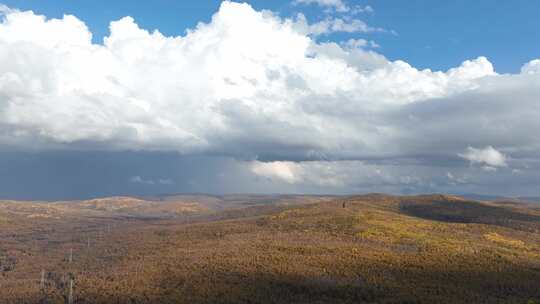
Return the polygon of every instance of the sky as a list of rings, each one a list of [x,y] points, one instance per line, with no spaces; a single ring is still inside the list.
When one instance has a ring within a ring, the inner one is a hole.
[[[11,0],[0,4],[0,199],[73,199],[117,195],[144,195],[187,192],[224,193],[329,193],[342,194],[381,192],[401,194],[418,193],[475,193],[515,196],[540,196],[540,42],[540,20],[536,17],[540,4],[535,1],[385,1],[303,0],[256,1],[37,1]]]

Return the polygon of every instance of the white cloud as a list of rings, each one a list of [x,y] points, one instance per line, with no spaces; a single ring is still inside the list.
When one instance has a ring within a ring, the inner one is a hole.
[[[492,171],[496,170],[496,167],[507,167],[506,156],[492,147],[493,146],[488,146],[482,149],[477,149],[472,147],[468,147],[466,152],[462,154],[459,154],[459,156],[465,159],[470,161],[472,163],[476,163],[484,165],[484,169],[488,171]]]
[[[524,74],[540,74],[540,59],[535,59],[525,64],[521,69],[521,73]]]
[[[286,161],[262,162],[256,161],[248,162],[250,171],[257,176],[264,177],[274,181],[283,182],[296,185],[307,185],[332,188],[371,187],[376,185],[397,187],[406,186],[419,186],[426,182],[425,178],[418,175],[420,170],[404,166],[402,171],[398,171],[395,166],[379,165],[366,163],[362,161],[302,161],[298,162]]]
[[[454,185],[459,184],[465,184],[467,183],[467,179],[466,176],[464,176],[460,177],[455,175],[450,172],[447,172],[447,177],[450,183],[450,184]]]
[[[302,169],[300,165],[296,163],[292,162],[281,161],[271,162],[261,162],[255,161],[250,164],[250,168],[253,173],[259,176],[284,182],[292,184],[297,183],[302,181],[301,173]]]
[[[350,49],[363,48],[379,48],[380,46],[375,42],[371,40],[370,41],[363,39],[350,39],[345,42],[341,44],[350,50]]]
[[[449,172],[447,164],[441,163],[434,165],[405,161],[394,162],[386,160],[382,161],[338,161],[261,162],[253,161],[243,165],[255,176],[264,178],[255,178],[254,188],[258,182],[264,188],[279,185],[279,189],[286,189],[293,192],[340,193],[380,192],[389,193],[494,193],[523,193],[532,190],[539,172],[534,170],[522,171],[518,174],[513,170],[502,170],[497,174],[492,173],[500,167],[488,165],[484,163],[471,167],[463,166],[454,167]],[[256,172],[253,168],[266,168]]]
[[[174,182],[170,179],[156,179],[158,180],[148,179],[143,178],[140,176],[133,176],[128,180],[132,183],[140,184],[153,185],[172,185],[173,183]]]
[[[151,185],[155,184],[154,181],[150,180],[146,180],[139,176],[134,176],[129,179],[129,180],[131,183],[144,184],[151,184]]]
[[[374,9],[371,6],[367,5],[364,6],[360,5],[351,6],[347,5],[345,1],[339,0],[295,0],[291,3],[294,5],[310,5],[314,4],[324,8],[328,11],[334,11],[338,13],[346,13],[354,15],[354,14],[367,13],[373,13]]]
[[[305,16],[301,13],[299,13],[293,23],[294,28],[300,32],[306,35],[318,36],[337,32],[354,33],[386,32],[386,29],[371,27],[363,21],[358,19],[327,17],[320,21],[313,23],[309,23]]]
[[[347,12],[351,9],[350,8],[344,1],[340,0],[293,0],[293,4],[299,5],[297,4],[305,4],[307,5],[314,4],[327,8],[331,8],[337,11],[338,12]],[[373,9],[372,8],[368,6],[371,10]]]
[[[3,4],[0,4],[0,15],[3,15],[11,13],[18,11],[16,10],[11,8]]]
[[[540,154],[540,147],[533,131],[539,129],[540,73],[531,73],[536,61],[527,64],[521,74],[498,75],[487,58],[479,57],[447,71],[420,70],[403,61],[391,61],[375,51],[363,49],[361,40],[343,45],[330,42],[319,42],[297,27],[297,19],[283,19],[267,11],[256,11],[248,5],[225,1],[208,24],[200,24],[183,36],[171,37],[141,29],[130,16],[113,22],[103,44],[92,44],[91,34],[85,24],[74,16],[65,16],[61,19],[48,19],[30,12],[8,11],[0,25],[0,143],[2,149],[41,150],[59,149],[96,150],[176,151],[186,154],[204,153],[226,155],[244,159],[261,159],[291,161],[316,159],[319,154],[331,160],[400,159],[416,158],[443,160],[454,157],[468,145],[479,147],[493,145],[524,158],[533,158]],[[330,19],[318,32],[347,29],[347,25]],[[288,181],[297,181],[294,166],[286,165],[293,171]]]
[[[357,169],[363,165],[362,162],[352,161],[307,161],[301,162],[283,161],[265,162],[253,161],[248,164],[251,172],[258,176],[267,178],[274,181],[283,182],[290,184],[294,184],[313,185],[327,187],[343,187],[354,180],[349,181],[350,173],[348,170],[353,168]]]
[[[158,179],[158,183],[164,185],[172,185],[174,182],[170,179]]]
[[[488,76],[496,75],[493,66],[486,57],[481,56],[474,60],[467,60],[462,63],[460,67],[450,69],[447,73],[449,77],[456,80],[465,79],[474,79],[483,77]]]
[[[493,172],[497,171],[497,168],[495,167],[488,166],[484,166],[483,165],[482,170],[489,172]]]
[[[354,14],[363,13],[373,13],[374,11],[374,9],[370,6],[368,5],[364,6],[358,5],[351,8],[350,13]]]
[[[265,162],[253,161],[248,163],[249,170],[257,176],[266,178],[274,182],[279,182],[300,187],[313,186],[321,192],[339,189],[351,191],[366,191],[399,192],[405,189],[411,189],[424,190],[428,192],[436,187],[443,187],[466,183],[466,176],[459,177],[450,173],[440,178],[434,177],[438,170],[430,167],[406,164],[398,166],[391,164],[378,164],[361,161],[305,161],[295,162],[287,161]]]

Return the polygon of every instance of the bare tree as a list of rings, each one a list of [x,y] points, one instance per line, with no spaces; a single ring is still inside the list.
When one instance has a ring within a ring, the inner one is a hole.
[[[74,281],[73,277],[71,277],[69,282],[67,303],[69,304],[73,304],[73,287]]]
[[[46,270],[42,269],[41,274],[40,285],[40,289],[43,291],[45,287],[45,271]]]

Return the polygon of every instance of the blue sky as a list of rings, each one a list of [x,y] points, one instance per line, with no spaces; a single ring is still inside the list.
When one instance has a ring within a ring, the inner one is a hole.
[[[538,15],[540,8],[540,2],[528,0],[499,1],[489,0],[457,0],[441,1],[419,0],[402,1],[388,0],[375,1],[349,1],[348,4],[370,5],[376,12],[363,14],[358,17],[370,25],[396,31],[398,35],[381,33],[369,34],[334,34],[318,38],[322,40],[340,40],[352,37],[374,40],[381,46],[380,52],[390,59],[401,59],[419,68],[429,68],[437,70],[445,70],[460,64],[464,60],[484,55],[492,62],[499,73],[517,72],[524,63],[540,56],[540,19]],[[61,17],[64,13],[74,14],[85,22],[93,33],[95,41],[101,41],[102,37],[108,34],[109,22],[125,16],[132,16],[141,27],[147,29],[158,29],[166,35],[183,35],[186,28],[193,28],[199,21],[208,22],[222,1],[216,0],[178,1],[169,0],[139,1],[117,0],[113,1],[95,0],[47,0],[4,0],[3,3],[11,7],[33,10],[49,17]],[[262,1],[245,1],[258,9],[270,9],[285,17],[301,11],[313,20],[322,18],[325,13],[313,6],[294,6],[289,0]]]

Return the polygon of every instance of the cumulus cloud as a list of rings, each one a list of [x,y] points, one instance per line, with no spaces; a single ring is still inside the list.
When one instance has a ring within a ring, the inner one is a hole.
[[[111,22],[109,35],[99,44],[92,43],[92,35],[83,21],[69,14],[60,19],[49,19],[29,11],[2,10],[3,19],[0,25],[0,143],[3,149],[27,150],[176,151],[185,154],[225,155],[240,159],[262,161],[251,169],[256,174],[296,184],[301,182],[339,184],[344,180],[335,178],[322,160],[339,172],[346,170],[342,161],[391,161],[402,164],[412,159],[427,166],[451,165],[460,166],[457,155],[467,146],[484,147],[492,145],[511,153],[513,159],[536,159],[540,149],[534,130],[540,130],[540,73],[536,73],[538,62],[534,60],[524,65],[522,73],[499,75],[486,57],[464,61],[460,66],[444,71],[420,70],[401,60],[392,61],[365,46],[375,47],[370,42],[358,40],[347,43],[319,42],[310,35],[333,30],[370,31],[367,25],[359,23],[353,27],[329,18],[318,30],[298,28],[298,18],[284,18],[267,11],[257,11],[247,4],[224,1],[209,23],[201,23],[182,36],[166,36],[158,31],[148,31],[139,27],[133,18],[127,17]],[[414,183],[419,180],[409,173],[399,175],[402,182]],[[304,173],[311,171],[326,178],[314,180]],[[497,167],[492,160],[483,161],[486,166]],[[463,155],[474,155],[469,149]]]
[[[524,74],[540,74],[540,59],[535,59],[525,64],[521,69],[521,73]]]
[[[312,185],[324,187],[344,187],[348,185],[352,182],[358,182],[358,175],[351,179],[351,170],[361,169],[364,165],[361,161],[305,161],[301,162],[283,161],[265,162],[253,161],[248,164],[251,172],[260,177],[267,178],[274,181],[291,184]],[[367,173],[365,169],[363,173]]]
[[[375,175],[380,178],[382,173],[373,166],[366,165],[361,161],[303,161],[299,162],[287,161],[277,161],[269,162],[251,161],[248,166],[251,172],[257,176],[269,179],[276,182],[280,182],[298,185],[312,185],[322,187],[345,187],[353,185],[361,180],[361,175],[368,176],[371,178]],[[360,174],[357,173],[360,169]]]
[[[473,163],[477,163],[485,166],[484,168],[489,171],[493,171],[497,167],[507,167],[506,157],[504,154],[498,151],[491,146],[488,146],[482,149],[479,149],[471,147],[468,147],[466,152],[462,154],[459,154],[459,156]]]
[[[15,12],[16,10],[9,7],[3,4],[0,4],[0,14],[4,14],[11,13]]]
[[[296,163],[283,161],[267,162],[268,163],[255,161],[250,164],[250,168],[253,173],[259,176],[271,179],[275,179],[281,181],[292,184],[297,183],[302,181],[301,172],[302,170],[300,165]]]

